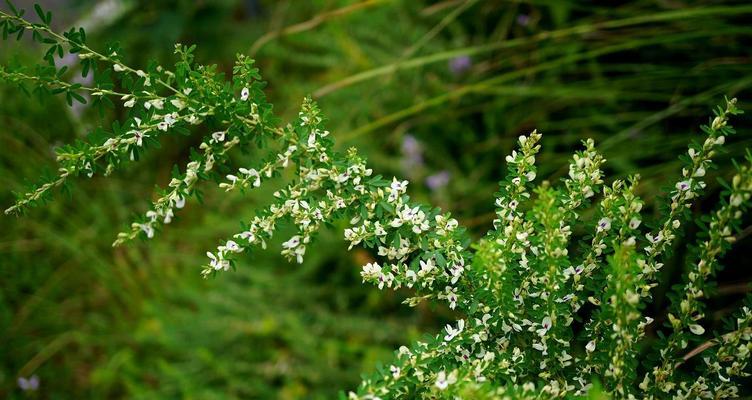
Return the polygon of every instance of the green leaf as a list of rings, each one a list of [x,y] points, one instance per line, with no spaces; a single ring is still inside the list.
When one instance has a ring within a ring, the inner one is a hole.
[[[73,91],[70,91],[71,96],[77,101],[82,104],[86,104],[87,102],[85,98],[79,94]]]
[[[18,15],[18,11],[10,0],[6,0],[6,3],[11,10],[15,15]]]
[[[48,24],[45,13],[44,12],[39,4],[34,4],[34,8],[37,14],[44,25],[48,25]]]

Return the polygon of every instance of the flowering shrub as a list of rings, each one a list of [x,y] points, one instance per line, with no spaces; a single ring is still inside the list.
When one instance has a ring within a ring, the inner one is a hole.
[[[547,180],[534,187],[541,135],[535,131],[518,139],[518,148],[505,158],[508,170],[497,194],[495,227],[473,245],[468,234],[450,214],[409,200],[406,181],[376,175],[354,148],[338,153],[318,106],[308,97],[295,120],[285,125],[274,115],[263,91],[264,84],[252,60],[239,54],[229,83],[215,66],[196,65],[193,60],[194,47],[175,45],[177,61],[172,70],[153,63],[143,70],[123,64],[122,50],[113,45],[101,52],[88,47],[83,29],[57,33],[50,28],[51,16],[36,5],[37,23],[28,21],[12,4],[9,13],[0,12],[3,38],[31,33],[34,40],[47,47],[45,66],[0,69],[0,78],[39,95],[64,95],[69,104],[91,102],[102,107],[113,107],[115,102],[128,111],[125,119],[108,128],[98,127],[86,140],[57,149],[58,174],[24,193],[5,212],[19,214],[49,199],[53,189],[66,185],[71,177],[107,175],[157,146],[166,134],[202,132],[194,126],[212,127],[186,165],[175,167],[172,178],[145,214],[117,236],[113,246],[121,245],[137,237],[152,239],[195,196],[201,183],[215,180],[225,192],[259,189],[272,179],[284,180],[286,186],[275,193],[276,201],[262,209],[235,234],[209,253],[201,274],[207,277],[239,266],[241,253],[265,247],[282,223],[292,224],[297,231],[283,242],[281,253],[291,260],[301,264],[319,229],[338,220],[350,221],[343,234],[350,247],[361,246],[376,252],[380,258],[361,267],[361,278],[381,289],[409,287],[415,294],[405,302],[413,306],[423,301],[443,303],[462,316],[441,333],[398,350],[391,365],[366,378],[348,398],[544,398],[603,394],[618,398],[718,398],[739,396],[739,378],[747,375],[752,311],[744,306],[735,315],[726,334],[705,331],[702,299],[724,253],[730,247],[752,194],[752,155],[737,170],[715,209],[705,218],[699,243],[690,249],[684,282],[676,291],[659,345],[640,352],[646,328],[655,322],[642,311],[658,281],[658,273],[688,218],[691,203],[703,194],[706,172],[728,136],[734,134],[728,118],[739,113],[735,100],[727,100],[703,129],[705,140],[689,147],[679,181],[670,191],[662,216],[646,229],[640,213],[644,202],[635,194],[639,175],[605,184],[601,168],[606,161],[589,139],[570,161],[568,176],[557,185]],[[56,67],[54,61],[67,53],[78,56],[82,75],[95,74],[91,87],[66,82],[67,67]],[[230,152],[251,147],[260,148],[266,154],[253,165],[232,167]],[[586,242],[573,243],[574,231],[589,231]],[[595,202],[596,216],[586,220],[583,211]],[[697,368],[689,374],[683,364]]]

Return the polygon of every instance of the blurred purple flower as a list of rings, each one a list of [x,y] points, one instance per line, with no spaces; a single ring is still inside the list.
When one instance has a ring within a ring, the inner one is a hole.
[[[432,175],[431,175],[426,178],[426,184],[430,190],[435,191],[444,187],[449,183],[451,175],[448,171],[444,170]]]
[[[19,377],[17,382],[20,389],[24,391],[36,391],[39,387],[39,379],[37,375],[33,375],[27,379],[23,377]]]
[[[472,61],[470,57],[466,55],[462,55],[464,56],[459,56],[454,58],[449,61],[449,68],[451,72],[455,75],[459,75],[464,73],[472,67]]]
[[[58,70],[64,66],[71,68],[78,63],[79,57],[75,54],[68,53],[62,58],[55,57],[54,60],[55,66]]]
[[[422,154],[422,147],[419,141],[413,136],[408,134],[404,136],[403,141],[401,146],[401,150],[404,156],[407,163],[414,165],[421,165],[423,161]]]
[[[528,26],[530,22],[530,18],[529,16],[524,14],[521,14],[517,16],[517,23],[522,26]]]

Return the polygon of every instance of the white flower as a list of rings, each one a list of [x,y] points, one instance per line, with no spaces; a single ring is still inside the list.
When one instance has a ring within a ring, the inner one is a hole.
[[[417,275],[414,270],[408,269],[405,273],[405,277],[409,280],[407,284],[408,287],[412,287],[412,286],[417,280]]]
[[[116,72],[122,72],[126,70],[124,66],[116,63],[116,64],[113,65],[113,70]]]
[[[445,290],[445,294],[441,294],[440,293],[439,298],[446,298],[448,302],[449,301],[451,309],[455,309],[457,303],[458,297],[457,292],[456,294],[457,289],[449,286],[446,286]]]
[[[165,212],[163,221],[165,224],[169,224],[174,216],[174,213],[172,208],[168,208]]]
[[[163,99],[159,98],[158,99],[154,99],[147,101],[149,102],[144,103],[144,107],[149,110],[152,106],[153,107],[158,110],[164,109],[163,108],[163,103],[164,105]]]
[[[200,121],[200,119],[194,114],[190,114],[186,119],[186,121],[192,125],[197,125]]]
[[[435,386],[441,390],[445,390],[450,384],[456,383],[457,379],[457,371],[455,370],[448,375],[443,371],[438,372],[436,379]]]
[[[650,233],[646,234],[646,238],[652,243],[657,243],[662,241],[663,239],[663,234],[662,232],[658,232],[657,234],[651,235]]]
[[[678,189],[680,191],[685,191],[689,189],[690,187],[690,181],[681,181],[676,184],[676,189]]]
[[[700,335],[704,334],[705,330],[701,325],[697,324],[693,324],[689,326],[690,331],[694,334],[696,335]]]
[[[184,207],[186,201],[185,197],[179,196],[174,199],[174,204],[176,208],[181,209]]]
[[[210,252],[206,252],[207,255],[210,259],[210,266],[215,270],[225,270],[225,271],[229,269],[230,265],[229,261],[224,259],[222,254],[220,251],[217,256]]]
[[[171,102],[170,103],[179,110],[181,110],[185,107],[185,103],[182,100],[178,99],[173,99],[169,101]]]
[[[434,270],[435,266],[433,259],[429,259],[425,261],[423,260],[419,260],[420,270],[418,274],[418,275],[423,276],[430,273]]]
[[[126,101],[123,103],[124,107],[128,108],[132,108],[135,104],[136,100],[135,97],[131,97]]]
[[[390,366],[390,371],[394,379],[398,379],[400,376],[400,372],[401,372],[400,368],[393,365]]]
[[[241,100],[244,101],[248,100],[250,92],[248,87],[244,87],[241,91]]]
[[[381,268],[379,264],[375,262],[366,264],[362,267],[361,276],[365,279],[375,279],[381,275]]]
[[[158,127],[159,130],[166,131],[168,130],[169,126],[167,122],[161,121],[163,122],[159,122],[157,127]]]
[[[393,180],[389,188],[385,189],[389,192],[388,201],[392,202],[396,201],[399,197],[399,195],[403,194],[406,190],[407,184],[408,186],[408,181],[399,181],[393,176]]]
[[[400,192],[404,192],[405,191],[408,184],[408,181],[404,180],[405,181],[398,181],[395,176],[394,178],[393,176],[393,180],[390,186],[392,190]]]
[[[144,136],[142,132],[141,131],[133,130],[135,131],[131,131],[135,139],[137,147],[138,146],[142,146],[143,142],[143,138]]]
[[[611,226],[611,221],[609,218],[605,217],[599,220],[597,227],[597,231],[599,232],[606,231],[610,230]]]
[[[220,131],[212,133],[212,140],[216,142],[223,142],[225,139],[225,132],[223,131]]]
[[[552,325],[552,321],[550,317],[546,316],[547,317],[544,317],[541,323],[541,328],[537,330],[537,332],[541,337],[545,335],[551,327]]]
[[[589,352],[593,352],[595,349],[596,345],[594,340],[592,340],[588,342],[585,347],[588,353]]]
[[[255,178],[252,184],[253,187],[258,187],[261,185],[261,181],[259,172],[255,169],[253,169],[239,168],[239,172],[249,177],[255,177]]]
[[[154,228],[150,225],[152,224],[140,224],[139,226],[142,231],[146,234],[149,239],[153,238],[154,234]]]
[[[374,225],[374,234],[377,236],[385,236],[387,233],[379,221],[376,221]]]
[[[446,324],[445,329],[448,334],[444,336],[444,340],[448,342],[450,341],[462,332],[464,328],[464,319],[463,321],[462,319],[458,321],[458,325],[456,329],[451,326],[452,325]]]
[[[630,229],[636,229],[640,226],[641,222],[640,218],[634,217],[630,220],[629,225]]]
[[[288,249],[292,249],[297,247],[300,243],[300,236],[296,235],[292,237],[287,241],[282,244],[282,247]]]
[[[226,249],[229,251],[234,252],[240,252],[240,246],[235,242],[231,240],[228,240],[224,247]]]

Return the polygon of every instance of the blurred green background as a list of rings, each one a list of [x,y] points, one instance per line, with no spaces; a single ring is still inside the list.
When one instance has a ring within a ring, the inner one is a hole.
[[[340,146],[357,146],[379,174],[408,177],[411,196],[453,212],[477,238],[490,228],[493,217],[493,194],[516,137],[537,127],[544,135],[539,176],[555,179],[565,173],[566,160],[583,138],[593,137],[608,160],[607,173],[613,178],[640,171],[644,178],[639,190],[651,213],[663,187],[678,175],[677,158],[724,95],[737,96],[747,114],[733,122],[742,133],[731,140],[710,180],[731,175],[730,158],[739,158],[752,143],[750,111],[752,92],[752,5],[745,1],[626,1],[612,2],[419,0],[317,1],[206,0],[202,1],[48,0],[40,3],[55,13],[54,27],[84,26],[95,49],[118,40],[130,65],[145,65],[151,58],[171,66],[173,43],[198,44],[197,61],[230,72],[236,52],[254,56],[268,84],[268,95],[280,115],[294,116],[305,94],[315,95]],[[111,177],[79,181],[71,192],[21,218],[0,216],[0,398],[330,398],[358,384],[361,374],[390,359],[393,349],[434,331],[453,316],[448,310],[400,305],[408,293],[383,291],[360,284],[359,267],[373,256],[361,251],[347,253],[338,230],[325,231],[304,265],[290,265],[272,250],[244,258],[238,271],[204,281],[198,274],[206,250],[234,232],[271,193],[226,196],[211,185],[204,186],[204,205],[193,202],[165,232],[150,242],[114,249],[109,246],[118,231],[146,208],[154,186],[166,184],[172,164],[183,163],[199,137],[167,138],[159,151]],[[89,128],[122,116],[122,109],[102,115],[85,107],[68,108],[62,99],[32,99],[5,83],[0,88],[0,205],[12,203],[11,193],[53,166],[53,147],[85,136]],[[729,256],[711,305],[715,322],[727,314],[747,290],[750,243],[745,234]],[[2,64],[37,63],[42,51],[23,41],[0,44]],[[670,285],[681,277],[681,253],[665,267],[663,280]],[[660,291],[650,311],[660,319],[666,300]],[[712,196],[696,208],[705,211],[715,203]],[[717,194],[718,184],[711,184],[708,193]],[[250,158],[237,156],[238,167]],[[15,1],[28,9],[33,2]]]

